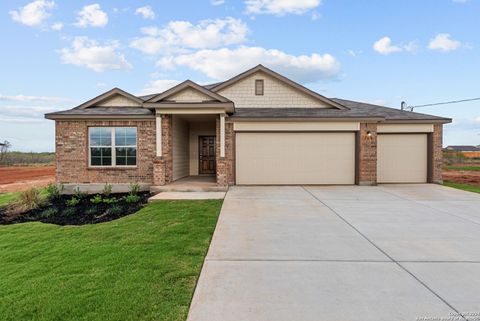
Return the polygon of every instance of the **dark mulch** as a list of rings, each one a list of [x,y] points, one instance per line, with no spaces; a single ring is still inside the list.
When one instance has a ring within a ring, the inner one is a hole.
[[[95,204],[90,201],[96,196],[94,195],[83,196],[79,198],[80,202],[75,206],[67,206],[66,202],[72,198],[72,195],[62,195],[40,208],[18,214],[12,215],[8,207],[0,208],[0,225],[37,221],[59,225],[78,225],[93,224],[111,221],[128,215],[136,212],[142,208],[147,202],[151,194],[147,192],[138,193],[140,200],[135,203],[127,203],[124,198],[128,193],[119,193],[111,194],[107,199],[114,199],[117,201],[109,203],[103,202]]]

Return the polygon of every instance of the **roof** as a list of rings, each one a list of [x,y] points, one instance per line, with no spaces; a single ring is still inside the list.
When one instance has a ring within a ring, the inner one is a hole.
[[[108,117],[131,118],[145,118],[154,117],[154,111],[146,108],[136,107],[97,107],[93,108],[73,108],[73,109],[45,114],[46,119],[67,118],[80,118],[99,117],[103,116]]]
[[[402,122],[427,122],[450,123],[451,119],[397,109],[366,103],[342,99],[325,97],[261,65],[256,66],[226,81],[202,86],[188,80],[161,93],[139,96],[135,96],[118,88],[106,92],[70,110],[51,113],[45,115],[47,119],[68,118],[109,118],[137,118],[154,117],[154,109],[162,107],[169,108],[179,108],[178,104],[168,101],[168,97],[188,87],[195,89],[203,93],[213,100],[196,103],[181,103],[189,108],[202,105],[216,103],[215,107],[221,107],[234,118],[238,119],[259,118],[277,118],[281,119],[308,118],[345,119],[367,119],[377,121]],[[217,92],[258,71],[263,72],[306,94],[327,104],[334,108],[238,108],[234,109],[234,103]],[[112,107],[98,106],[98,104],[114,95],[120,95],[137,103],[139,107],[125,106]]]
[[[446,150],[461,151],[476,151],[480,152],[480,148],[476,146],[466,145],[450,145],[445,148]]]
[[[349,108],[341,110],[326,108],[236,108],[236,111],[232,118],[282,118],[286,119],[297,118],[316,118],[339,119],[376,119],[380,121],[423,121],[450,122],[450,119],[429,115],[400,110],[366,103],[334,98],[330,99],[336,101]]]

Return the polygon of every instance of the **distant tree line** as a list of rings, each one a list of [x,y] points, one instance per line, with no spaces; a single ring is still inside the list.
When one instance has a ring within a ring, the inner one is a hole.
[[[31,152],[24,152],[10,151],[11,145],[8,141],[0,142],[0,166],[24,165],[43,164],[53,164],[55,159],[55,153],[51,152],[43,152],[39,153]]]

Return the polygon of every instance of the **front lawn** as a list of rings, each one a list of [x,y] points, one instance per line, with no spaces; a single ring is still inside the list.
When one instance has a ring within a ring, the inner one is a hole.
[[[80,226],[60,226],[41,223],[24,223],[0,227],[0,315],[2,320],[86,320],[90,321],[129,320],[185,320],[196,282],[214,230],[222,201],[167,201],[150,204],[135,214],[105,223]]]
[[[443,185],[467,191],[473,192],[480,193],[480,187],[478,186],[462,183],[457,183],[449,181],[444,181]]]

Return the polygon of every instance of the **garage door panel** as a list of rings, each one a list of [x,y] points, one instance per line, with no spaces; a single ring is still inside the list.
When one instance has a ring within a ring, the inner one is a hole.
[[[378,135],[377,148],[377,179],[379,183],[425,183],[427,180],[427,165],[428,141],[427,134],[384,134]]]
[[[355,133],[321,133],[317,132],[299,133],[278,132],[274,133],[245,133],[236,133],[236,168],[237,184],[354,184],[355,178]]]

